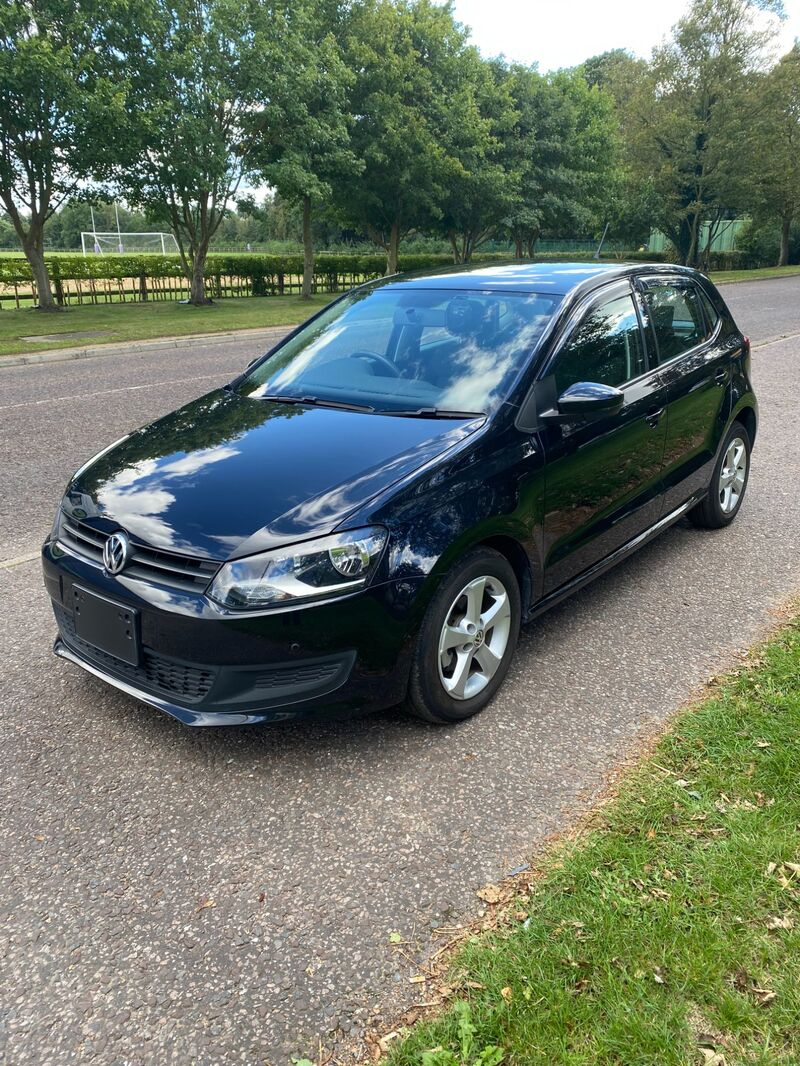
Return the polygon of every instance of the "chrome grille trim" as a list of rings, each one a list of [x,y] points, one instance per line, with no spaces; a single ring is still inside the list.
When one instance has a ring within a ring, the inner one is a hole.
[[[192,592],[204,592],[221,565],[216,561],[149,547],[139,544],[132,544],[131,561],[122,574],[127,577]],[[68,516],[62,512],[57,538],[65,550],[98,565],[102,565],[103,547],[109,535],[101,532],[86,524]]]

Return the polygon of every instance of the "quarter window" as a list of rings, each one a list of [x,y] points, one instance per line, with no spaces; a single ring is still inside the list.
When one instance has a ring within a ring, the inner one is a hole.
[[[702,342],[706,334],[701,305],[694,289],[682,286],[656,285],[646,289],[645,298],[658,346],[658,363],[664,363],[695,347]]]
[[[719,319],[719,314],[704,290],[699,289],[700,299],[705,312],[706,326],[706,331],[709,336],[713,332]]]
[[[642,338],[635,306],[630,295],[624,295],[596,306],[590,310],[558,357],[554,373],[558,395],[577,382],[594,382],[617,387],[642,373],[645,368]]]

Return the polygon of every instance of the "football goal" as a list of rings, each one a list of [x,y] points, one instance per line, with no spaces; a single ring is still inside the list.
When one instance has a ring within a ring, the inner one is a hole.
[[[83,255],[130,254],[153,252],[165,254],[178,252],[177,241],[172,233],[163,231],[147,232],[119,232],[81,231],[81,242]]]

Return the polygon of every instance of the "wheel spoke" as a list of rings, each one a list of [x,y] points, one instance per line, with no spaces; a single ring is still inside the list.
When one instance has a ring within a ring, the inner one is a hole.
[[[510,606],[507,594],[503,594],[494,596],[491,605],[480,615],[480,625],[483,630],[487,631],[493,626],[506,619],[510,614]]]
[[[502,660],[502,656],[495,653],[490,646],[485,643],[475,650],[474,657],[488,681],[494,675]]]
[[[481,611],[486,583],[486,578],[478,578],[469,585],[465,591],[467,598],[467,608],[465,616],[467,621],[477,626],[480,624]]]
[[[467,652],[462,651],[456,652],[456,661],[455,668],[451,677],[443,679],[445,687],[452,696],[459,699],[464,699],[466,686],[470,676],[470,668],[473,655],[471,650]]]
[[[440,640],[440,653],[447,652],[454,648],[469,642],[471,638],[464,630],[456,626],[446,624],[443,630]]]

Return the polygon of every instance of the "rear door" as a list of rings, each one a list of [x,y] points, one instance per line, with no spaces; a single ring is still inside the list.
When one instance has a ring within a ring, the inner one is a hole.
[[[657,521],[660,510],[661,473],[666,432],[665,408],[668,396],[657,369],[649,366],[643,323],[629,282],[611,285],[576,314],[576,319],[535,389],[551,407],[567,387],[578,382],[598,382],[622,389],[625,404],[619,414],[549,426],[541,432],[546,458],[545,516],[544,520],[545,594],[582,573]]]
[[[690,279],[682,278],[639,279],[649,324],[651,345],[661,378],[668,391],[667,429],[663,474],[665,515],[709,484],[717,445],[728,414],[731,369],[730,348],[720,337],[720,316],[703,290]]]

